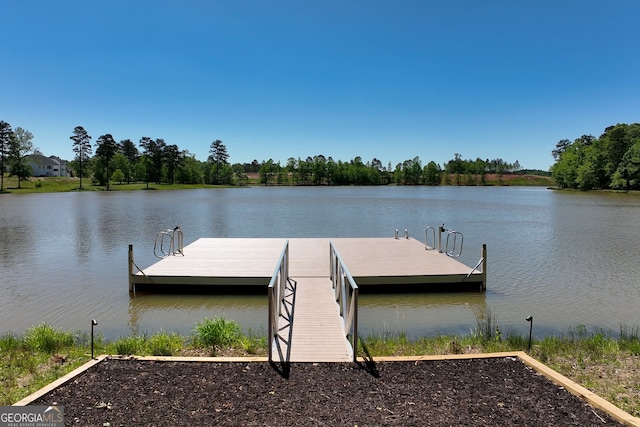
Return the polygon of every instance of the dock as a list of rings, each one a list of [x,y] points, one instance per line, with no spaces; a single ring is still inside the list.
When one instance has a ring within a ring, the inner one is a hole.
[[[200,238],[183,249],[184,256],[168,256],[145,269],[133,268],[130,275],[130,292],[137,285],[235,285],[266,286],[272,277],[278,257],[285,242],[290,241],[290,257],[289,268],[291,277],[316,277],[329,275],[329,242],[333,242],[359,286],[416,284],[425,285],[425,291],[429,290],[428,285],[440,284],[477,283],[479,291],[486,289],[484,270],[478,269],[472,271],[470,267],[436,250],[425,250],[424,243],[412,238],[291,238]]]
[[[152,291],[154,287],[207,286],[224,286],[242,292],[242,287],[267,287],[277,279],[280,287],[278,304],[272,327],[271,357],[289,362],[329,362],[354,360],[357,342],[357,295],[360,289],[374,289],[377,285],[399,290],[406,286],[427,291],[434,286],[451,286],[452,291],[459,283],[481,290],[486,289],[486,249],[483,245],[480,262],[473,268],[412,238],[392,238],[201,238],[180,250],[175,256],[167,256],[145,269],[139,269],[135,264],[131,245],[129,252],[129,291],[134,292],[139,288]],[[336,260],[340,262],[339,273],[332,273]],[[335,280],[343,280],[340,286]]]

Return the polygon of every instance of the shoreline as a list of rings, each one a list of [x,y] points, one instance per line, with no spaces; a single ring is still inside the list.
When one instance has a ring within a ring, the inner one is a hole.
[[[93,185],[89,182],[83,184],[83,188],[79,190],[79,178],[57,177],[33,177],[20,183],[19,189],[16,177],[5,177],[4,189],[0,194],[19,194],[69,192],[114,191],[167,191],[187,189],[247,188],[254,187],[312,187],[316,186],[325,187],[343,187],[338,185],[297,185],[291,184],[267,185],[260,183],[258,177],[252,179],[241,185],[180,184],[154,183],[149,183],[147,187],[147,182],[125,183],[111,183],[108,191],[104,186]],[[521,175],[513,174],[506,178],[489,177],[484,185],[467,185],[441,184],[433,186],[425,184],[414,185],[421,187],[437,187],[441,186],[454,187],[542,187],[551,188],[556,183],[549,177],[538,175]],[[394,183],[378,185],[381,186],[408,186]]]

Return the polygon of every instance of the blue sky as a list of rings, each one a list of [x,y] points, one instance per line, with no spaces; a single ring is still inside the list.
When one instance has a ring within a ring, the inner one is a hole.
[[[640,122],[640,1],[475,1],[348,1],[210,0],[101,1],[1,0],[0,119],[33,132],[35,145],[45,154],[73,158],[70,136],[75,126],[82,125],[95,140],[108,132],[117,139],[161,138],[206,160],[212,140],[221,139],[228,149],[231,163],[273,159],[285,164],[288,158],[326,155],[346,162],[359,155],[365,162],[374,158],[391,165],[419,156],[423,163],[433,160],[442,165],[459,152],[464,159],[501,158],[509,162],[517,160],[525,168],[546,170],[553,162],[550,152],[561,138],[574,139],[584,134],[600,135],[609,124]]]

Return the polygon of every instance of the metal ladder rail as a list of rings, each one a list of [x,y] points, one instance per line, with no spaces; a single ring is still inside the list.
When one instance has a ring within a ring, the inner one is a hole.
[[[156,235],[154,246],[154,255],[158,258],[164,258],[171,255],[171,256],[180,255],[184,256],[184,246],[183,233],[179,226],[177,226],[173,229],[167,229],[160,232]],[[165,238],[169,239],[169,249],[165,251]],[[160,255],[158,252],[159,249]]]
[[[457,258],[461,256],[463,247],[463,237],[462,233],[452,230],[447,230],[447,236],[445,246],[445,254],[453,258]],[[453,236],[451,249],[449,248],[449,244],[451,236]],[[460,239],[460,246],[458,250],[457,245],[458,235]]]
[[[443,223],[438,229],[438,240],[436,243],[435,227],[431,226],[427,226],[425,229],[425,250],[438,250],[438,252],[443,253],[452,258],[457,258],[461,256],[463,248],[463,243],[464,237],[462,233],[451,229],[445,229]],[[446,232],[446,238],[444,248],[443,252],[442,239],[442,234]],[[429,239],[430,235],[433,245],[429,247]],[[460,245],[458,246],[458,240]]]

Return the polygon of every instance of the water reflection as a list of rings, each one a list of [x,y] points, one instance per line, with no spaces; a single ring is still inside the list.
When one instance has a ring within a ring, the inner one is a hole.
[[[478,316],[486,312],[487,307],[486,294],[475,292],[464,292],[462,293],[410,294],[362,294],[359,299],[359,322],[362,326],[360,331],[364,335],[382,336],[405,333],[410,337],[415,337],[445,333],[469,333],[471,329],[475,327]]]
[[[217,294],[207,295],[179,295],[139,294],[130,297],[128,310],[129,316],[129,329],[131,333],[138,334],[162,329],[190,334],[197,323],[206,318],[224,317],[228,319],[237,321],[245,331],[252,331],[258,333],[266,333],[265,320],[267,316],[268,301],[265,295],[221,295]]]
[[[621,325],[640,326],[640,262],[640,198],[627,195],[555,192],[539,188],[510,188],[429,187],[257,188],[246,189],[67,193],[0,196],[0,334],[10,331],[20,332],[43,321],[70,330],[86,328],[90,319],[99,318],[101,331],[108,338],[136,331],[178,330],[190,333],[196,321],[219,314],[240,322],[244,328],[258,329],[266,323],[265,301],[248,296],[230,300],[212,296],[157,295],[131,299],[127,291],[127,244],[134,244],[136,262],[142,269],[154,263],[153,242],[157,232],[181,224],[187,245],[201,237],[392,237],[394,229],[408,229],[411,235],[423,240],[425,226],[442,224],[464,232],[464,250],[460,260],[471,267],[479,260],[481,244],[488,244],[488,291],[484,294],[473,293],[422,295],[362,295],[360,330],[377,334],[403,330],[411,336],[428,333],[467,332],[476,325],[475,310],[489,307],[503,326],[527,332],[526,316],[532,314],[536,320],[534,333],[560,333],[581,324],[616,331]]]
[[[94,233],[99,227],[95,223],[99,211],[96,209],[95,200],[88,200],[80,194],[75,194],[71,201],[73,206],[69,209],[74,220],[70,231],[73,235],[74,252],[78,261],[82,264],[86,264],[90,259],[90,254],[96,242],[94,238]]]

